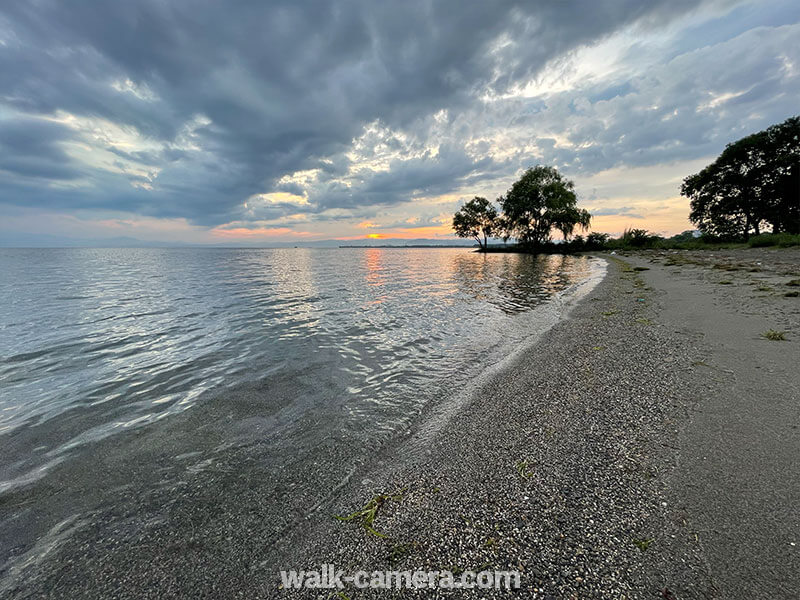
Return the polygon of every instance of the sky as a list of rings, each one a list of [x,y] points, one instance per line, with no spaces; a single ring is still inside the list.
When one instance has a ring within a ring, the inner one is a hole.
[[[33,0],[0,4],[0,234],[34,241],[45,235],[95,240],[121,236],[186,243],[260,243],[399,238],[450,240],[452,213],[474,195],[497,199],[527,167],[552,164],[575,183],[580,205],[593,213],[592,230],[616,234],[631,226],[671,235],[690,228],[687,200],[679,196],[680,181],[712,161],[727,143],[800,113],[800,4],[794,0],[754,1],[708,0],[473,2],[458,0],[379,2],[373,0],[208,2],[177,0],[82,1]]]

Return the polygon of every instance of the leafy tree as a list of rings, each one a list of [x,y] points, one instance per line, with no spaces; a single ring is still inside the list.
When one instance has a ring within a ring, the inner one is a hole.
[[[536,246],[550,241],[553,230],[561,231],[566,241],[573,233],[576,227],[584,230],[588,229],[591,216],[588,212],[577,207],[577,200],[573,182],[566,179],[553,167],[539,165],[527,170],[518,181],[513,184],[506,194],[498,199],[504,214],[504,238],[513,237],[521,243]]]
[[[589,233],[586,239],[586,249],[599,249],[603,248],[609,239],[610,235],[606,233],[597,232]]]
[[[719,238],[746,238],[752,234],[759,235],[766,226],[774,232],[800,233],[800,117],[793,117],[782,123],[729,144],[715,161],[698,173],[685,178],[680,192],[691,200],[690,220],[704,233]]]
[[[486,250],[488,237],[493,235],[496,229],[498,216],[496,208],[485,198],[476,196],[465,204],[453,217],[453,229],[458,237],[467,238],[474,237],[482,250]]]

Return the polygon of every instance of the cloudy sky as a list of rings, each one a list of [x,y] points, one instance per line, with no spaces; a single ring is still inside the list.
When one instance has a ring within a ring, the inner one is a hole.
[[[493,198],[504,192],[523,169],[538,163],[553,164],[576,183],[581,205],[594,213],[593,230],[618,232],[628,225],[670,234],[687,229],[687,202],[677,194],[681,179],[709,162],[728,142],[800,112],[800,5],[797,1],[565,0],[466,2],[459,0],[377,2],[373,0],[212,2],[173,0],[83,1],[34,0],[0,5],[0,233],[96,238],[131,236],[142,239],[199,242],[263,242],[374,237],[439,238],[451,236],[449,221],[458,204],[477,194]]]

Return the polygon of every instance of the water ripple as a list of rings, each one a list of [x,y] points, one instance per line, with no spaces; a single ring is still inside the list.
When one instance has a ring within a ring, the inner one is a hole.
[[[294,436],[297,443],[326,436],[356,436],[356,442],[402,429],[435,395],[437,386],[456,385],[468,377],[468,365],[490,347],[513,342],[525,334],[514,329],[514,318],[588,275],[589,259],[555,256],[538,258],[510,254],[478,255],[462,249],[222,250],[170,249],[41,249],[0,251],[0,443],[4,443],[0,488],[41,477],[64,455],[119,432],[150,425],[202,403],[203,398],[251,381],[264,394],[242,423],[260,422],[249,435],[244,424],[237,429],[239,444],[272,428],[273,435]],[[272,411],[279,405],[280,418],[262,421]]]

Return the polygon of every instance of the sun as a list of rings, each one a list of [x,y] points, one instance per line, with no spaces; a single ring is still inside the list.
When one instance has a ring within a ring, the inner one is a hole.
[[[383,237],[381,234],[373,233],[369,234],[367,234],[366,237],[370,239],[379,239]]]

